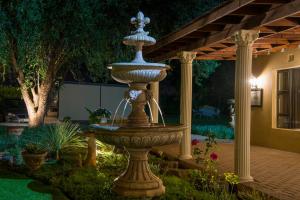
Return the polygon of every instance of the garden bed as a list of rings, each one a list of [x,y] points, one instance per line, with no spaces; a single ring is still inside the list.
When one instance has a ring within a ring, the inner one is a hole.
[[[12,171],[8,172],[14,174],[17,172],[19,174],[24,174],[33,179],[48,185],[48,193],[51,187],[50,193],[57,192],[55,188],[62,192],[59,194],[65,194],[66,198],[62,195],[58,196],[53,196],[54,200],[66,199],[83,200],[118,200],[127,199],[129,198],[120,197],[112,191],[113,181],[125,168],[127,163],[127,159],[126,155],[120,154],[116,154],[111,151],[107,152],[104,152],[97,157],[97,168],[85,167],[81,168],[77,167],[71,163],[65,161],[61,161],[54,164],[47,164],[38,170],[30,174],[27,169],[23,167],[15,168],[13,173]],[[197,170],[192,170],[177,168],[176,161],[172,161],[171,164],[163,158],[151,155],[150,158],[150,166],[153,172],[162,179],[166,188],[166,194],[160,197],[152,198],[158,200],[194,200],[218,200],[255,199],[260,200],[269,199],[263,196],[255,194],[257,197],[252,197],[254,192],[240,192],[239,195],[248,196],[243,198],[239,198],[231,191],[227,191],[227,186],[224,182],[220,183],[215,182],[218,186],[214,185],[208,186],[206,181],[201,183],[201,181],[206,175]]]

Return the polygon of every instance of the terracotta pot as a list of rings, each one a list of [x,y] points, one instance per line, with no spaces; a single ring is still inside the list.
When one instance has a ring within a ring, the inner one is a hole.
[[[30,169],[32,170],[36,170],[38,169],[44,164],[46,156],[47,156],[47,152],[38,154],[32,154],[25,152],[23,152],[22,155],[24,161],[26,166]]]

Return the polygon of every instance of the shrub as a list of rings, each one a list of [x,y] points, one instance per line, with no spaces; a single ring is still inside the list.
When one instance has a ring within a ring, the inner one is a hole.
[[[61,183],[62,188],[72,199],[77,200],[110,200],[117,199],[115,195],[111,191],[113,179],[106,174],[99,172],[95,169],[91,168],[82,168],[71,175],[67,178],[63,177]]]
[[[193,125],[192,128],[192,133],[195,134],[206,136],[210,133],[211,134],[213,134],[216,138],[221,139],[234,139],[234,132],[233,128],[222,125]]]
[[[47,130],[42,138],[44,143],[47,144],[47,148],[49,152],[54,153],[55,153],[56,157],[56,159],[59,159],[62,152],[63,151],[71,151],[82,148],[86,147],[86,141],[79,135],[78,134],[80,130],[79,125],[77,124],[73,124],[69,121],[67,121],[62,123],[50,126],[48,126]]]
[[[32,153],[36,152],[45,152],[47,149],[47,144],[43,142],[46,131],[45,125],[40,127],[32,128],[25,128],[20,137],[19,143],[21,148],[22,148]]]
[[[3,99],[21,99],[21,93],[19,88],[18,87],[4,86],[0,86],[0,100]]]

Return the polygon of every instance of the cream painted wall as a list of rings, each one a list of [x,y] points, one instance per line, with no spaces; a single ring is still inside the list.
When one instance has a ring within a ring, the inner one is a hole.
[[[295,152],[300,153],[300,130],[296,130],[280,129],[276,128],[276,74],[277,70],[295,67],[300,67],[300,49],[295,49],[264,56],[260,56],[253,59],[253,65],[252,72],[254,76],[258,78],[261,83],[261,87],[263,88],[263,107],[252,107],[251,116],[251,143],[257,145],[265,146],[273,148]],[[294,55],[294,60],[289,60],[290,55]]]

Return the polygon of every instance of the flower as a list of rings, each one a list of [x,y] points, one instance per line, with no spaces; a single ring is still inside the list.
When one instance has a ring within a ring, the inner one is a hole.
[[[200,142],[201,141],[197,139],[193,139],[192,142],[192,144],[193,146],[199,144]]]
[[[218,159],[218,155],[214,152],[210,154],[210,158],[211,160],[216,161]]]

